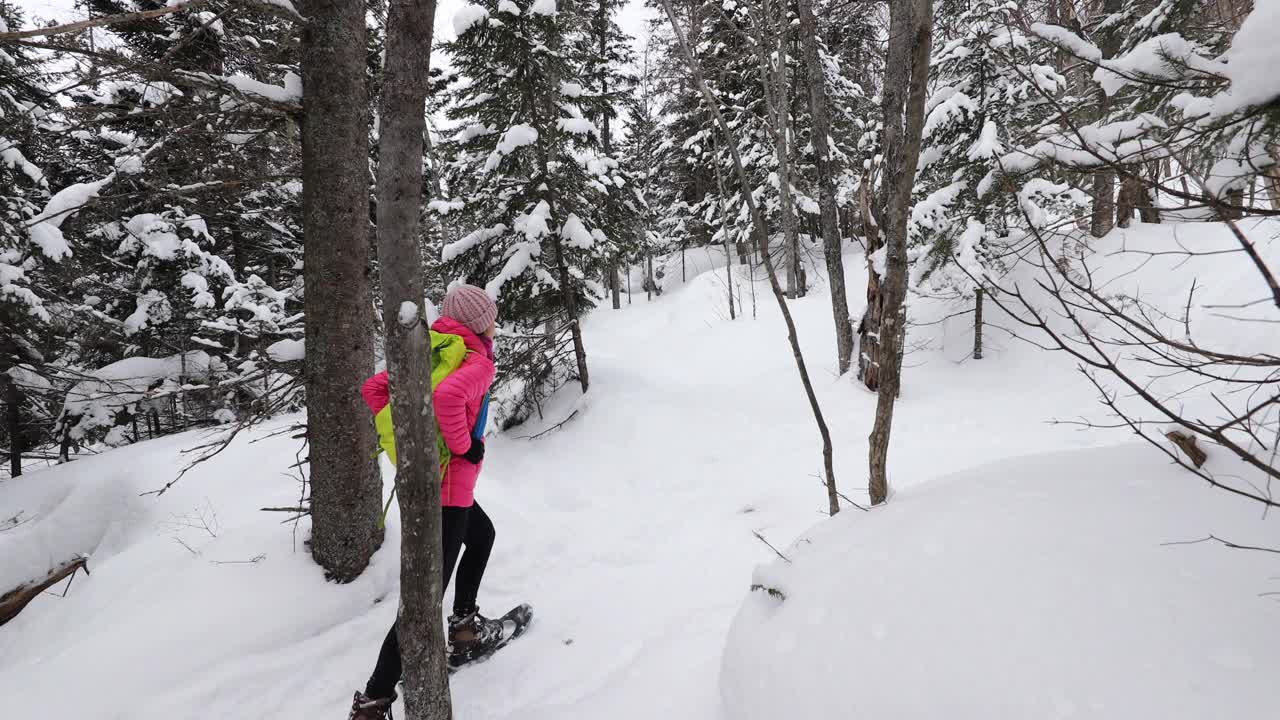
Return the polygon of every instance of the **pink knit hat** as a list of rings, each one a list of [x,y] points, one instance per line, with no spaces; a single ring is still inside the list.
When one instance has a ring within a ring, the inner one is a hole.
[[[495,322],[498,312],[496,304],[484,289],[464,284],[453,288],[446,294],[443,305],[443,314],[459,322],[478,335],[482,334]]]

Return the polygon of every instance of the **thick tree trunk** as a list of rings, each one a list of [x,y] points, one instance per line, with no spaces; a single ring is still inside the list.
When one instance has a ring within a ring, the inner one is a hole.
[[[424,312],[424,270],[419,249],[419,220],[422,202],[425,107],[436,0],[392,0],[388,12],[385,60],[380,108],[379,161],[377,172],[377,227],[386,347],[397,451],[397,495],[401,513],[402,533],[398,635],[403,668],[406,714],[408,720],[446,720],[452,714],[445,656],[446,640],[441,622],[443,561],[441,546],[440,466],[430,380],[431,353]]]
[[[752,220],[753,233],[765,267],[771,290],[787,328],[789,342],[795,363],[822,441],[825,484],[827,489],[830,515],[839,513],[839,498],[833,466],[833,448],[830,433],[811,381],[799,342],[797,330],[768,250],[768,237],[767,228],[751,193],[751,187],[732,131],[720,113],[717,101],[707,85],[678,20],[670,0],[661,0],[681,54],[685,59],[688,70],[732,157],[735,174],[739,184],[739,192]]]
[[[376,445],[373,427],[357,390],[373,369],[373,317],[368,275],[368,108],[366,82],[366,32],[364,3],[356,0],[307,0],[302,7],[308,20],[303,28],[301,62],[305,112],[302,133],[303,225],[305,237],[306,383],[313,528],[311,540],[312,555],[332,579],[344,582],[358,577],[381,542],[381,485],[373,453]]]
[[[870,438],[870,498],[873,505],[883,503],[888,497],[887,461],[895,402],[899,392],[905,327],[905,300],[907,285],[907,218],[920,150],[931,41],[932,0],[898,0],[890,4],[889,54],[882,103],[884,119],[885,177],[882,206],[884,210],[883,226],[887,252],[883,289],[883,312],[881,317],[878,400],[875,421]]]
[[[839,373],[843,375],[850,369],[853,350],[853,332],[848,305],[842,255],[842,240],[839,230],[836,194],[834,178],[836,170],[830,153],[830,123],[825,84],[825,75],[817,43],[817,21],[813,11],[813,0],[799,0],[800,39],[802,44],[808,79],[816,172],[819,192],[820,224],[830,289],[837,344]]]

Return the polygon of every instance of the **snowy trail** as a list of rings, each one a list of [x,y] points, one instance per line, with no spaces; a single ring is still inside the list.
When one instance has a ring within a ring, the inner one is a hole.
[[[726,634],[747,590],[754,567],[775,557],[752,533],[759,532],[782,551],[822,519],[826,504],[816,432],[795,372],[781,321],[761,291],[758,318],[726,319],[722,270],[694,276],[687,285],[649,304],[640,296],[620,313],[601,308],[587,322],[593,388],[584,400],[565,393],[546,407],[547,425],[580,411],[573,421],[535,441],[519,438],[543,428],[523,428],[493,438],[476,497],[496,522],[497,543],[479,600],[483,610],[496,614],[521,601],[533,604],[537,619],[527,635],[491,660],[453,677],[458,720],[628,719],[722,720],[718,678]],[[36,603],[0,633],[0,694],[35,716],[105,718],[337,718],[368,674],[395,611],[398,580],[398,516],[393,508],[385,544],[364,576],[346,587],[326,583],[285,526],[256,508],[297,503],[297,484],[284,473],[298,448],[287,436],[241,445],[195,470],[160,501],[137,498],[170,478],[189,435],[141,444],[52,469],[0,488],[3,507],[29,507],[32,515],[91,519],[78,545],[93,551],[95,574],[63,600]],[[1047,418],[1094,408],[1081,382],[1042,383],[1046,366],[1063,360],[992,337],[990,362],[962,363],[972,338],[964,318],[930,328],[931,347],[911,353],[894,446],[894,486],[900,489],[997,458],[1115,442],[1115,435],[1071,433],[1044,423]],[[836,472],[843,491],[859,496],[874,397],[835,373],[828,298],[819,291],[791,304],[836,445]],[[0,535],[0,542],[57,557],[67,522],[49,520]],[[205,507],[216,509],[220,526],[216,537],[173,526],[175,518]],[[849,258],[851,287],[863,283],[860,259]],[[214,564],[260,556],[258,564]],[[85,691],[65,693],[67,677]]]

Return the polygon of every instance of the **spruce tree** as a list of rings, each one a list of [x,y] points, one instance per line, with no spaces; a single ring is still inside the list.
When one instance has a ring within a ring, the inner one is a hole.
[[[607,208],[626,190],[616,160],[603,155],[600,130],[590,118],[611,114],[610,97],[587,91],[584,25],[589,20],[578,13],[557,10],[554,0],[502,1],[464,7],[453,20],[458,38],[444,46],[466,84],[454,90],[445,116],[456,125],[441,147],[445,199],[432,204],[445,221],[461,229],[462,237],[444,247],[443,255],[455,279],[483,285],[498,301],[509,342],[499,362],[506,392],[499,394],[500,408],[508,423],[525,418],[551,392],[572,379],[585,391],[589,385],[586,351],[580,320],[602,295],[598,279],[613,252],[614,239],[627,230]]]

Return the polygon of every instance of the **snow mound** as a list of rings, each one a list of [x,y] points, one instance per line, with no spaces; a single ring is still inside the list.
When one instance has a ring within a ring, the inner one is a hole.
[[[902,494],[872,513],[846,512],[812,531],[785,552],[790,558],[759,567],[752,582],[785,595],[752,590],[734,621],[722,662],[721,691],[728,718],[992,718],[1260,718],[1274,703],[1274,673],[1280,666],[1280,632],[1273,602],[1258,594],[1275,588],[1275,563],[1266,553],[1231,550],[1215,543],[1169,546],[1162,543],[1200,539],[1212,533],[1243,544],[1275,545],[1275,525],[1259,517],[1256,506],[1201,486],[1182,470],[1157,464],[1149,447],[1130,445],[1010,459]]]
[[[159,358],[135,357],[120,360],[91,373],[92,377],[78,383],[68,392],[63,411],[64,417],[77,419],[71,435],[78,438],[95,429],[114,426],[119,411],[131,409],[141,402],[158,400],[187,387],[191,381],[207,381],[211,374],[218,370],[220,362],[201,350]]]

